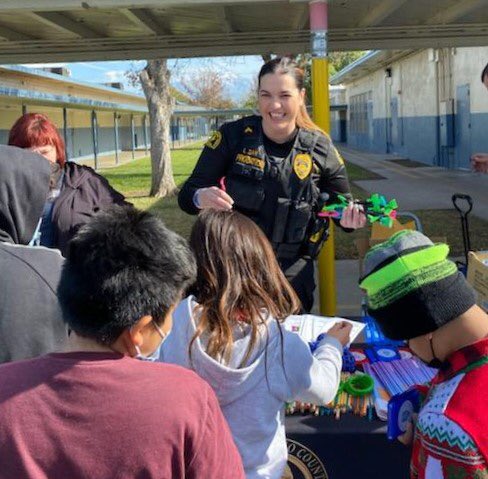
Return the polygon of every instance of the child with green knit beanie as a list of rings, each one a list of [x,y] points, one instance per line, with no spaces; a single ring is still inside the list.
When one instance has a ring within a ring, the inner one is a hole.
[[[411,350],[418,358],[439,370],[430,385],[416,423],[414,433],[407,434],[406,441],[414,439],[410,471],[412,479],[475,479],[488,478],[488,330],[488,314],[475,304],[475,294],[453,262],[448,259],[449,247],[445,244],[434,244],[420,232],[404,230],[395,234],[388,240],[370,249],[365,258],[365,273],[359,284],[367,293],[369,314],[376,320],[387,338],[407,340]]]

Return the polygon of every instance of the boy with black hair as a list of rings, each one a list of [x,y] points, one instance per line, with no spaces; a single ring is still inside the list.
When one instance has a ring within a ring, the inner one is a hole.
[[[365,274],[360,282],[361,288],[366,289],[370,315],[375,318],[388,338],[397,340],[406,339],[411,349],[420,359],[439,370],[431,384],[416,423],[411,468],[411,479],[444,479],[452,478],[479,479],[488,477],[488,397],[485,390],[488,380],[488,315],[476,305],[474,292],[452,261],[446,259],[450,248],[445,244],[433,244],[427,237],[415,231],[400,231],[385,242],[371,248],[365,258]]]
[[[49,354],[39,358],[0,366],[0,478],[131,478],[244,478],[242,463],[214,394],[209,386],[190,371],[176,366],[152,362],[172,325],[172,311],[186,285],[195,278],[195,261],[184,240],[168,229],[156,217],[131,207],[116,207],[104,213],[100,213],[81,229],[70,245],[58,292],[65,320],[71,332],[65,352]]]

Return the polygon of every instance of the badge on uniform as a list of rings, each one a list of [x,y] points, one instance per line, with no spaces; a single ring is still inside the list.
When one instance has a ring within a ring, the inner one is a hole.
[[[247,126],[244,130],[244,133],[247,134],[252,134],[253,132],[253,130],[251,126]]]
[[[215,131],[205,144],[205,146],[206,146],[212,149],[216,149],[220,144],[222,139],[222,133],[219,131]]]
[[[295,173],[300,180],[303,180],[308,177],[312,170],[313,163],[310,154],[301,153],[296,155],[293,162],[293,169]]]

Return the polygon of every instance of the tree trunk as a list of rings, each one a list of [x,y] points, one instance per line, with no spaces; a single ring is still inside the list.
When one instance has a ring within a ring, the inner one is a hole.
[[[140,72],[139,77],[148,105],[150,122],[151,142],[151,156],[152,176],[150,196],[164,197],[176,194],[177,188],[174,180],[171,161],[170,142],[170,121],[173,108],[173,102],[170,91],[170,72],[167,67],[167,59],[148,60],[146,67]]]

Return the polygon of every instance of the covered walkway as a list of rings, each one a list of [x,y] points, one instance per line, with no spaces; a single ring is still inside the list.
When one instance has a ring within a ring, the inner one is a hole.
[[[303,0],[71,0],[1,0],[0,12],[0,63],[140,59],[275,53],[280,54],[302,53],[310,50],[309,0]],[[328,44],[329,50],[388,49],[488,45],[488,11],[485,0],[329,0],[330,6]]]
[[[116,167],[146,157],[150,156],[150,150],[138,149],[133,152],[131,151],[120,151],[117,156],[113,153],[101,156],[98,156],[97,160],[99,169],[104,169]],[[172,150],[186,147],[187,146],[202,141],[207,137],[203,137],[200,139],[193,139],[184,141],[182,140],[173,141],[171,145]],[[85,158],[83,160],[77,161],[77,163],[89,166],[95,169],[95,157]]]

